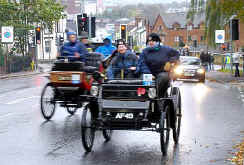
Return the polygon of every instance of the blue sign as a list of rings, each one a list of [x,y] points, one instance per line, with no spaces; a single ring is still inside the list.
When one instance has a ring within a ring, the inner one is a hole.
[[[5,32],[4,35],[5,38],[10,38],[11,37],[11,33],[9,32]]]
[[[224,39],[222,38],[224,37],[220,34],[216,37],[220,40]]]

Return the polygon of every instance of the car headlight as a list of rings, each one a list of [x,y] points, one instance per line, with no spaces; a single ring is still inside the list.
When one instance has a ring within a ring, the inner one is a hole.
[[[96,86],[92,86],[90,90],[91,95],[93,96],[97,96],[99,91],[99,88]]]
[[[197,73],[202,74],[206,71],[203,69],[199,69],[198,68]]]
[[[154,98],[156,97],[156,88],[149,88],[148,93],[149,98],[153,99]]]
[[[177,67],[174,69],[174,73],[179,75],[184,73],[182,72],[184,71],[182,67]]]

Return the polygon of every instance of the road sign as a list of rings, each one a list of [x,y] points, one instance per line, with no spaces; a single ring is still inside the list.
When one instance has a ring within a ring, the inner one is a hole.
[[[3,26],[1,30],[2,32],[2,41],[0,42],[5,43],[13,43],[14,39],[14,32],[12,31],[15,29],[11,26]]]
[[[223,30],[216,30],[215,33],[215,43],[224,43],[225,41],[225,31]]]

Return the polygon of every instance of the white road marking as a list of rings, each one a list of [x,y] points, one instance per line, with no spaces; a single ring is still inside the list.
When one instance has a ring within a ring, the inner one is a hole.
[[[244,98],[244,95],[241,95],[242,98]]]
[[[241,100],[244,102],[244,99]]]
[[[36,98],[40,98],[40,96],[30,96],[32,97],[28,97],[19,99],[6,103],[8,105],[10,105],[22,102],[26,100]]]

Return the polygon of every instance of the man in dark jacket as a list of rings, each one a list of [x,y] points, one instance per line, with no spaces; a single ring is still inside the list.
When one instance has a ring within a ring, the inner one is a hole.
[[[117,50],[111,55],[113,56],[109,66],[107,70],[107,73],[108,79],[121,78],[133,78],[134,76],[134,72],[136,68],[137,60],[138,59],[135,54],[134,54],[130,51],[128,51],[125,42],[122,40],[118,40],[117,46]]]
[[[204,50],[201,50],[200,57],[201,63],[203,67],[204,65],[205,70],[208,71],[208,67],[210,59],[210,58],[209,54],[204,52]]]
[[[74,32],[68,32],[67,34],[69,42],[65,43],[61,48],[60,51],[60,55],[63,56],[70,56],[79,57],[82,62],[85,62],[86,56],[88,53],[87,49],[86,48],[82,43],[77,40],[76,33]]]
[[[140,55],[136,71],[137,74],[151,74],[155,77],[157,82],[158,94],[159,96],[163,96],[167,90],[169,86],[169,80],[170,80],[168,71],[169,72],[170,71],[171,63],[177,63],[179,59],[179,52],[176,50],[172,48],[165,46],[160,45],[161,40],[160,39],[159,35],[155,33],[151,33],[153,34],[150,34],[147,40],[147,43],[148,47],[144,49],[141,55]]]

